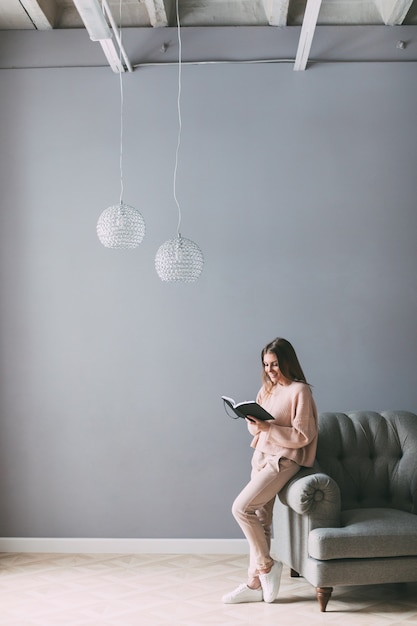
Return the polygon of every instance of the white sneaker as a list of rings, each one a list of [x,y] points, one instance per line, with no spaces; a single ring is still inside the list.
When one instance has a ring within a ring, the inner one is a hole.
[[[263,595],[262,586],[258,589],[252,589],[248,587],[244,582],[243,584],[239,585],[235,590],[227,594],[222,597],[222,602],[226,604],[233,604],[249,602],[261,602],[263,599]]]
[[[263,593],[264,601],[268,603],[274,602],[278,595],[280,584],[281,575],[283,566],[281,562],[275,561],[269,573],[263,574],[259,574],[259,578],[261,583]]]

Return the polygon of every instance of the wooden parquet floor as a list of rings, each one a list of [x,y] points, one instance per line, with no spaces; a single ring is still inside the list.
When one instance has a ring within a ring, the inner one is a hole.
[[[417,626],[417,584],[350,587],[335,588],[326,613],[320,613],[313,588],[301,578],[291,579],[288,568],[284,568],[279,597],[274,604],[259,603],[235,605],[222,605],[221,596],[245,580],[247,556],[229,555],[49,554],[3,553],[0,557],[0,624],[7,626],[176,626],[291,626],[295,624],[351,626]]]

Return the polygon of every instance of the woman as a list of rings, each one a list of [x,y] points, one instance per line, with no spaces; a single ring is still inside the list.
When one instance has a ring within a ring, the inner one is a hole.
[[[238,496],[233,504],[232,512],[249,543],[250,557],[247,582],[222,597],[223,602],[229,604],[260,601],[273,602],[278,594],[282,568],[282,563],[272,560],[270,553],[273,508],[276,495],[299,470],[301,466],[313,466],[317,444],[317,410],[312,394],[292,345],[284,338],[277,338],[262,349],[263,383],[256,400],[273,416],[273,420],[264,421],[251,417],[247,419],[248,431],[254,436],[251,446],[255,449],[253,454],[251,480]]]

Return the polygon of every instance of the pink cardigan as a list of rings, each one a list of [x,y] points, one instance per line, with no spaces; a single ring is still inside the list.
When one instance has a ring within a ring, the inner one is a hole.
[[[249,432],[255,436],[250,446],[264,453],[289,458],[301,466],[311,467],[314,463],[317,445],[318,418],[317,410],[310,387],[306,384],[299,382],[292,382],[289,386],[275,385],[268,394],[263,386],[257,396],[257,402],[263,406],[275,419],[268,422],[270,430],[258,433],[255,425],[248,423]]]

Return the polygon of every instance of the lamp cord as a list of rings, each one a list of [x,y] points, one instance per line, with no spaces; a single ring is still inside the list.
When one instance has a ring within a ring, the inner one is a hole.
[[[122,25],[122,0],[119,0],[119,34],[120,38],[119,55],[119,62],[120,66],[119,71],[120,99],[120,157],[119,161],[120,175],[120,198],[119,203],[121,207],[123,204],[123,193],[124,189],[123,174],[123,115],[124,95],[123,91],[122,70]]]
[[[176,151],[175,156],[175,162],[173,184],[173,190],[174,198],[178,211],[178,215],[177,236],[180,237],[180,227],[182,218],[180,205],[177,196],[177,177],[179,153],[181,142],[182,125],[181,110],[181,89],[182,67],[182,45],[179,12],[179,0],[176,0],[176,11],[177,29],[179,53],[178,64],[178,93],[177,100],[178,122],[178,134]]]

